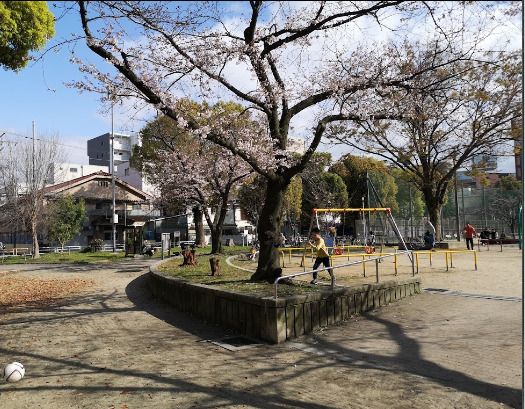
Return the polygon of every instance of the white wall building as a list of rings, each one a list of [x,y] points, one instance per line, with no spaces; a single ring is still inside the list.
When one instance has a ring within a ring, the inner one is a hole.
[[[46,184],[51,185],[61,183],[94,173],[102,171],[103,172],[109,173],[109,169],[108,166],[87,165],[70,163],[63,163],[61,164],[53,164],[49,171],[49,175]]]

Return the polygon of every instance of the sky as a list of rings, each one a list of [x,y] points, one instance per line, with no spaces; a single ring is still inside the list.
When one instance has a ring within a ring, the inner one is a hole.
[[[45,56],[19,72],[6,71],[0,68],[1,99],[0,106],[0,133],[8,131],[0,140],[15,141],[23,140],[22,136],[31,136],[32,121],[35,121],[36,138],[48,135],[58,135],[63,146],[66,161],[72,163],[88,164],[86,140],[111,131],[110,113],[104,110],[98,96],[90,93],[79,93],[77,89],[66,87],[66,83],[81,79],[82,75],[75,64],[70,63],[70,51],[67,46],[56,52],[50,51]],[[78,13],[70,12],[56,22],[56,36],[48,43],[48,47],[55,45],[75,33],[80,33],[80,24]],[[131,113],[124,107],[116,105],[115,110],[115,132],[138,132],[145,123],[130,119]],[[91,62],[97,65],[106,63],[88,49],[80,40],[75,46],[75,55],[83,60]],[[514,172],[514,162],[512,157],[498,159],[498,171]],[[321,150],[329,150],[335,158],[350,151],[348,147],[322,145]],[[57,18],[64,11],[55,7],[52,3],[48,2],[50,9]]]

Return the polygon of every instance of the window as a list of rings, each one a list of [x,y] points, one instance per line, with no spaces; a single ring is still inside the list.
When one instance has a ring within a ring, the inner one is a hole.
[[[135,210],[139,210],[141,209],[141,205],[139,204],[133,204],[132,209]]]
[[[129,168],[126,168],[124,171],[124,175],[127,176],[129,176]]]
[[[107,181],[98,181],[98,185],[102,187],[107,187],[109,186],[109,182]]]
[[[70,172],[73,173],[79,172],[78,171],[78,169],[76,168],[70,168]]]

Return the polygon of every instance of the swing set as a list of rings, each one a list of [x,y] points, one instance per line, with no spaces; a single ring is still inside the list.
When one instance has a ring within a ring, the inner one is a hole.
[[[343,223],[342,222],[343,245],[337,244],[337,234],[334,234],[333,241],[333,255],[342,255],[345,248],[362,248],[366,254],[371,254],[375,252],[375,237],[370,227],[370,215],[373,214],[385,215],[402,247],[403,247],[412,263],[412,257],[408,249],[405,241],[395,221],[390,208],[383,206],[375,188],[367,173],[366,175],[367,185],[367,190],[371,188],[373,193],[381,207],[365,207],[365,197],[362,198],[362,208],[314,208],[312,211],[308,233],[308,238],[310,237],[314,225],[319,229],[326,232],[330,230],[333,232],[337,231],[336,226],[338,218],[333,216],[329,220],[328,215],[331,214],[342,215]],[[363,232],[362,245],[348,245],[343,241],[346,239],[345,232],[345,215],[348,213],[360,213],[363,227]],[[324,215],[325,228],[321,229],[319,215]],[[306,254],[308,242],[307,240],[304,247],[304,254]],[[370,195],[368,192],[368,202],[370,205]],[[384,233],[384,226],[381,221],[381,225]],[[368,213],[368,223],[366,216]],[[302,267],[306,268],[305,263]]]

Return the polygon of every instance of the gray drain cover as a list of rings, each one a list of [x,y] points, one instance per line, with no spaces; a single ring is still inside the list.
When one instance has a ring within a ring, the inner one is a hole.
[[[248,337],[240,336],[232,336],[230,337],[226,337],[218,340],[210,341],[211,343],[226,349],[230,351],[236,351],[254,347],[261,345],[260,341]]]

